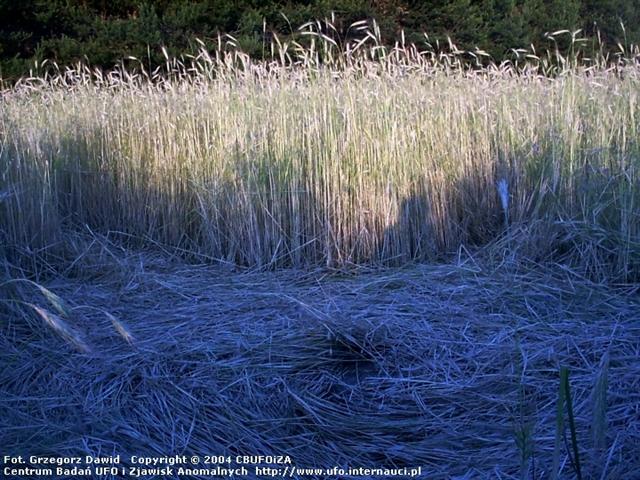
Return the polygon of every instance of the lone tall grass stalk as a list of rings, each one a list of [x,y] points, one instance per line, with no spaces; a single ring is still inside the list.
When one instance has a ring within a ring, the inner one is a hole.
[[[559,452],[559,440],[560,436],[564,436],[564,423],[562,419],[564,414],[564,407],[566,407],[571,440],[571,450],[567,447],[570,460],[578,480],[582,480],[582,473],[579,450],[576,431],[575,420],[570,390],[569,371],[567,367],[563,366],[560,369],[560,388],[558,400],[556,440],[555,452],[554,453],[553,478],[558,478]]]

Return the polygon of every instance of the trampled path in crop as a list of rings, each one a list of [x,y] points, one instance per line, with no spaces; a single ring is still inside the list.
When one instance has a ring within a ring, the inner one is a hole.
[[[0,399],[0,442],[6,454],[71,455],[289,455],[299,467],[374,467],[421,466],[425,478],[519,478],[523,468],[531,478],[548,478],[553,458],[560,365],[568,366],[582,470],[593,478],[629,478],[640,469],[637,447],[640,443],[640,304],[636,293],[595,285],[560,267],[528,270],[483,269],[473,263],[350,272],[283,270],[275,272],[237,272],[221,267],[189,265],[156,257],[132,256],[122,261],[84,267],[43,283],[46,288],[63,299],[69,312],[64,321],[90,351],[83,352],[35,316],[9,318],[0,337]],[[562,478],[574,478],[564,439],[561,450]],[[47,299],[34,289],[31,302],[53,313]]]

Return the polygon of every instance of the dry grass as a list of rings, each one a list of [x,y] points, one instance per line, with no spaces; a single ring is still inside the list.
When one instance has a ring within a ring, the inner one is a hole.
[[[0,441],[7,454],[77,455],[82,454],[289,454],[298,466],[422,466],[431,478],[548,478],[552,469],[560,366],[568,366],[583,474],[590,478],[631,478],[638,471],[640,339],[637,295],[592,284],[564,268],[490,271],[473,266],[425,266],[348,274],[290,270],[268,273],[234,273],[221,268],[167,263],[166,257],[119,256],[118,272],[84,264],[85,277],[53,279],[45,286],[67,301],[69,326],[83,332],[92,352],[84,353],[28,314],[2,316],[0,342],[0,392],[3,414],[0,418]],[[573,478],[564,442],[560,442],[560,478]],[[34,286],[23,285],[23,294],[43,306],[49,304]],[[608,380],[602,388],[603,367]]]
[[[471,71],[461,65],[466,53],[436,55],[410,46],[388,50],[365,44],[355,52],[318,52],[320,47],[279,46],[279,56],[271,63],[255,63],[239,52],[203,52],[188,65],[168,61],[164,75],[93,72],[80,68],[48,78],[27,80],[2,94],[0,116],[0,192],[1,234],[15,263],[21,253],[29,257],[36,252],[51,262],[80,255],[69,238],[68,230],[118,232],[126,245],[158,244],[197,258],[261,267],[381,263],[398,264],[411,260],[432,260],[449,256],[461,246],[481,246],[506,234],[505,218],[515,230],[537,228],[537,240],[519,251],[534,260],[550,257],[569,264],[598,280],[632,281],[638,278],[640,259],[639,181],[640,130],[638,57],[621,58],[616,64],[555,60],[555,71],[548,64],[551,58],[529,59],[527,64],[489,64]],[[495,184],[506,181],[510,211],[503,213]],[[334,48],[326,39],[323,48]]]

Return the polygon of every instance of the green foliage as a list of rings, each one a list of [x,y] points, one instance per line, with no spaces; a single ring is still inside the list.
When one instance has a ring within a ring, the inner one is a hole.
[[[582,0],[581,16],[585,21],[585,28],[588,34],[594,34],[599,30],[605,41],[609,43],[618,43],[624,44],[630,41],[637,44],[640,33],[640,11],[636,1],[630,0]],[[624,29],[621,28],[621,23],[624,24]]]
[[[545,39],[545,33],[565,29],[574,31],[580,29],[593,38],[599,31],[613,52],[640,42],[640,11],[633,0],[290,0],[221,0],[114,0],[25,0],[20,2],[0,0],[0,17],[5,19],[0,28],[0,75],[5,79],[27,74],[37,60],[52,59],[62,66],[84,61],[105,68],[110,68],[127,56],[133,56],[152,67],[165,62],[160,47],[165,47],[173,55],[192,53],[197,49],[196,38],[212,46],[219,33],[228,33],[238,40],[238,45],[250,54],[259,57],[264,54],[264,26],[283,37],[292,34],[297,27],[310,20],[329,18],[336,29],[330,33],[338,38],[347,38],[349,24],[362,19],[377,19],[383,43],[393,44],[404,30],[407,42],[423,43],[427,32],[431,44],[447,47],[449,38],[461,49],[483,48],[499,61],[513,49],[534,46],[541,49],[557,47]],[[570,36],[556,44],[561,49],[569,48]]]
[[[461,48],[471,48],[485,41],[486,33],[482,11],[482,4],[473,0],[460,0],[448,2],[430,0],[425,2],[417,1],[408,2],[408,10],[405,16],[402,26],[409,31],[409,38],[413,41],[419,40],[424,31],[432,43],[447,44],[449,37]]]

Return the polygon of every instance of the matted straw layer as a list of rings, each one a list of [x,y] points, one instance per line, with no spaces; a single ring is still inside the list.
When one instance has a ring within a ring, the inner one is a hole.
[[[121,269],[104,276],[58,279],[44,285],[67,302],[69,327],[82,332],[90,350],[84,353],[42,323],[34,313],[4,317],[0,339],[0,441],[4,454],[67,455],[289,454],[297,466],[422,466],[426,478],[549,478],[553,455],[560,365],[568,365],[583,473],[590,478],[630,479],[639,472],[640,418],[640,326],[638,297],[592,284],[561,268],[488,272],[461,266],[420,266],[352,275],[290,270],[267,273],[235,273],[218,268],[176,264],[169,267],[150,258],[120,260]],[[604,374],[608,375],[604,418],[597,418],[602,395],[595,384]],[[561,478],[575,478],[563,444]],[[30,300],[47,309],[46,298],[33,296]]]

